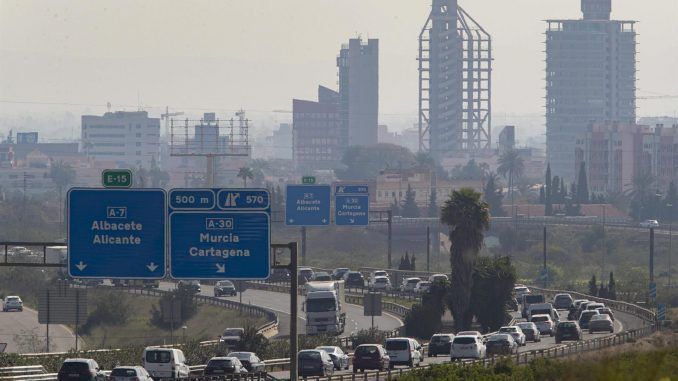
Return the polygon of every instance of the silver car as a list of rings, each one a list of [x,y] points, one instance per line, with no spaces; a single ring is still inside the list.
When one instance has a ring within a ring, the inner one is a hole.
[[[609,315],[603,314],[599,314],[597,315],[593,315],[588,323],[588,327],[589,333],[600,332],[602,331],[607,332],[614,333],[614,325]]]
[[[314,349],[326,351],[330,356],[334,364],[335,370],[341,370],[343,369],[348,370],[349,366],[349,357],[340,347],[336,346],[319,346]]]
[[[120,366],[113,369],[107,380],[114,381],[153,381],[150,375],[142,366]]]

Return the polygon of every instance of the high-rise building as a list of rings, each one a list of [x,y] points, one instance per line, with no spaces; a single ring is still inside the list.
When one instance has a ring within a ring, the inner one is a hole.
[[[88,158],[92,158],[95,162],[109,163],[122,167],[136,167],[150,168],[153,162],[158,162],[160,153],[160,118],[149,118],[147,111],[127,112],[120,111],[116,112],[107,112],[102,116],[82,115],[81,133],[82,149]]]
[[[633,21],[610,20],[611,0],[581,0],[582,20],[547,20],[546,43],[546,109],[547,153],[553,174],[571,181],[576,180],[575,148],[577,135],[585,132],[592,123],[634,123],[636,115],[636,35]]]
[[[295,166],[301,170],[334,169],[340,162],[342,155],[341,136],[341,120],[339,110],[338,93],[326,87],[319,86],[318,93],[318,101],[313,101],[293,99],[293,153]]]
[[[346,147],[358,145],[373,145],[378,143],[378,102],[379,98],[378,89],[378,39],[368,39],[366,43],[359,39],[350,39],[348,44],[343,45],[337,58],[339,81],[339,109],[341,117],[341,147]]]

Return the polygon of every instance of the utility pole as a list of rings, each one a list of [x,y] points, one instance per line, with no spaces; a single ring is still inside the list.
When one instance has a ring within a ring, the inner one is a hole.
[[[427,267],[427,271],[430,271],[430,253],[431,243],[430,228],[431,227],[427,226],[426,231],[426,253]]]
[[[654,282],[654,228],[650,228],[650,250],[649,267],[649,271],[650,283]]]
[[[606,231],[605,227],[606,223],[606,205],[604,204],[602,205],[603,209],[603,226],[602,224],[603,232],[603,250],[602,254],[601,273],[601,278],[600,276],[601,282],[602,282],[605,276],[605,261],[607,252],[606,235]]]
[[[388,210],[387,212],[387,216],[388,220],[387,219],[388,227],[388,238],[387,254],[388,268],[391,269],[392,267],[392,221],[393,215],[392,210]]]
[[[545,225],[543,228],[543,262],[544,282],[544,288],[548,287],[547,286],[547,277],[548,277],[546,261],[547,245],[547,229]]]

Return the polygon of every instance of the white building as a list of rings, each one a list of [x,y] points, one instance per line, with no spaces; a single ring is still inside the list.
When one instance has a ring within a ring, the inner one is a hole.
[[[107,112],[103,116],[83,115],[81,132],[82,148],[88,158],[92,158],[97,163],[112,165],[119,167],[139,167],[150,168],[153,160],[158,164],[160,153],[160,118],[149,118],[147,111],[129,112],[117,111],[119,112]]]

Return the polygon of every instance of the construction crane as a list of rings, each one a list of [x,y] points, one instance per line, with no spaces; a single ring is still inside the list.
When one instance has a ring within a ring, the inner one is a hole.
[[[161,119],[164,119],[165,121],[166,136],[168,139],[170,135],[169,126],[169,119],[172,117],[177,116],[184,115],[184,112],[177,112],[171,113],[169,112],[169,108],[170,107],[166,106],[166,112],[162,114],[161,115]]]

